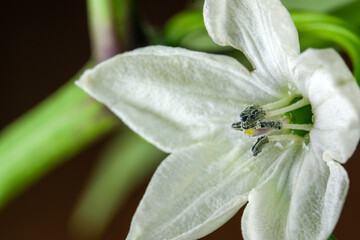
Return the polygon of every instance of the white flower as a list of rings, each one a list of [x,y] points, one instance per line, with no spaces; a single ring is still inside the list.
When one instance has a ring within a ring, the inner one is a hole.
[[[251,73],[233,58],[161,46],[148,47],[125,53],[103,63],[83,75],[77,84],[94,97],[105,104],[133,130],[161,149],[172,154],[160,165],[153,177],[133,219],[128,239],[197,239],[215,230],[235,214],[248,201],[242,220],[242,230],[245,239],[326,239],[331,233],[338,219],[348,188],[348,175],[339,163],[345,163],[355,150],[360,134],[360,91],[348,69],[338,54],[332,49],[318,50],[310,49],[300,55],[297,32],[289,14],[278,0],[206,0],[204,8],[205,24],[212,39],[220,45],[229,45],[244,52],[255,68]],[[299,122],[284,112],[296,115],[296,109],[309,105],[301,110],[311,116],[313,121]],[[247,110],[251,104],[257,104],[255,113]],[[296,133],[290,129],[305,130],[306,135]],[[241,127],[248,128],[245,132],[235,131]],[[239,122],[239,115],[242,111],[243,120]],[[257,139],[250,136],[266,135]]]

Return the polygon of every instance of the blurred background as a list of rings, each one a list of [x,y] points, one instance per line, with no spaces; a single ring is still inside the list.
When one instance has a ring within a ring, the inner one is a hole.
[[[110,127],[100,137],[94,138],[83,144],[81,150],[74,150],[53,164],[43,164],[32,177],[20,179],[29,183],[16,183],[21,187],[13,192],[0,211],[0,239],[10,240],[31,239],[41,240],[50,239],[54,240],[99,239],[125,239],[130,225],[131,218],[157,165],[166,155],[148,145],[121,125],[119,120],[115,127]],[[92,56],[89,35],[86,1],[55,1],[33,0],[31,1],[4,1],[1,7],[1,65],[2,85],[0,89],[0,107],[2,111],[0,121],[0,129],[4,129],[15,120],[32,109],[66,83],[84,67]],[[188,8],[198,9],[199,1],[171,0],[140,0],[136,12],[144,22],[135,22],[133,27],[138,33],[136,41],[128,45],[128,49],[138,46],[155,43],[170,43],[161,36],[161,31],[174,15]],[[357,236],[360,223],[360,191],[359,159],[360,153],[359,148],[352,158],[345,166],[351,181],[350,190],[340,220],[333,234],[339,239],[353,239]],[[310,1],[302,1],[297,6],[293,1],[288,5],[294,9],[330,12],[350,6],[358,6],[358,1],[345,1],[340,4],[335,1],[327,1],[327,5],[319,0],[317,7],[312,7]],[[204,239],[241,239],[240,221],[242,210],[232,220]],[[121,158],[138,159],[146,157],[131,150],[131,146],[140,144],[145,153],[150,153],[152,160],[145,163],[127,164],[124,171],[128,171],[129,176],[111,169],[124,169],[122,162],[113,159],[117,156]],[[28,156],[29,160],[21,163],[24,173],[33,166],[31,161],[53,146],[50,140],[47,145]],[[121,182],[123,176],[126,181],[136,174],[136,170],[142,166],[148,166],[130,186]],[[345,19],[354,25],[355,32],[359,30],[359,13],[356,19]],[[352,66],[349,55],[336,45],[346,61]],[[211,49],[212,45],[204,40],[199,48]],[[315,40],[307,44],[311,46],[318,46],[319,42]],[[17,144],[7,146],[17,152]],[[332,45],[326,41],[322,41],[321,46]],[[0,184],[3,179],[0,170]],[[185,47],[188,40],[182,42]],[[106,112],[114,122],[110,113]],[[336,12],[341,17],[340,10]],[[214,52],[220,51],[214,48]]]

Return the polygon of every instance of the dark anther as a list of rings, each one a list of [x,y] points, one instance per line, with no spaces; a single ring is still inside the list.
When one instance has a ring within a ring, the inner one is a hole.
[[[271,129],[275,129],[280,130],[282,129],[282,122],[278,120],[274,121],[270,121],[262,122],[258,122],[257,125],[259,128]]]
[[[252,147],[251,150],[253,154],[254,157],[256,157],[263,149],[265,145],[265,144],[269,143],[269,140],[267,136],[262,136],[258,138],[255,143]]]
[[[234,123],[230,126],[236,130],[243,131],[242,124],[242,122],[236,122]]]

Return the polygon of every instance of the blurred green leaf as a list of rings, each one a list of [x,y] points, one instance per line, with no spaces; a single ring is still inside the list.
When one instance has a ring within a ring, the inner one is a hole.
[[[360,2],[360,0],[281,0],[282,4],[289,10],[315,11],[318,12],[326,12],[333,11],[339,8],[345,7],[352,4],[353,3]],[[188,8],[202,10],[204,4],[204,0],[193,0],[188,4]]]
[[[281,0],[281,1],[285,6],[287,8],[291,10],[299,10],[310,11],[325,12],[330,11],[335,9],[346,5],[352,3],[359,1],[360,0],[300,0],[302,1],[296,0]]]
[[[188,11],[184,11],[178,14],[171,18],[165,26],[164,30],[164,34],[166,38],[167,44],[173,46],[178,46],[178,45],[186,47],[190,49],[194,48],[198,50],[208,48],[211,50],[217,49],[220,47],[214,43],[208,36],[203,20],[202,11],[198,10],[190,10]],[[195,47],[191,47],[193,43]]]
[[[360,13],[359,15],[360,9],[360,1],[357,1],[353,3],[345,6],[341,8],[338,8],[332,11],[331,14],[335,16],[343,19],[343,20],[348,22],[357,27],[357,29],[360,29]]]
[[[91,99],[80,89],[74,85],[74,80],[70,82],[58,90],[58,91],[35,108],[20,118],[2,131],[0,135],[0,207],[4,206],[7,201],[22,189],[26,187],[64,160],[69,158],[118,124],[119,120],[106,110],[103,105]]]
[[[327,239],[330,240],[337,240],[337,238],[333,235],[332,235]]]
[[[99,237],[117,210],[127,199],[132,190],[149,177],[159,163],[164,158],[165,154],[133,133],[129,131],[117,137],[108,147],[101,158],[101,162],[94,173],[76,209],[73,217],[71,226],[72,232],[77,238],[90,239],[95,239]]]
[[[304,12],[293,12],[291,15],[299,32],[300,36],[303,33],[310,33],[312,37],[328,42],[329,41],[335,44],[345,51],[350,58],[353,66],[354,75],[360,86],[360,39],[356,28],[350,24],[338,18],[330,16],[325,14]]]

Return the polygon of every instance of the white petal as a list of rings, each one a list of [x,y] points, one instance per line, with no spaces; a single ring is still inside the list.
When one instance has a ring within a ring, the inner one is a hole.
[[[279,0],[206,0],[204,7],[204,17],[205,25],[210,35],[214,41],[220,45],[224,46],[228,45],[243,51],[260,74],[265,78],[264,82],[273,83],[285,87],[290,79],[288,69],[288,62],[299,54],[299,44],[297,31],[289,14]]]
[[[348,187],[348,180],[346,172],[341,165],[333,161],[324,161],[321,157],[316,155],[315,151],[311,148],[306,155],[299,153],[296,159],[288,159],[282,162],[277,173],[272,176],[268,182],[250,193],[249,198],[249,203],[244,212],[242,224],[244,239],[249,240],[259,240],[266,239],[273,240],[284,239],[288,240],[299,239],[313,239],[326,240],[330,235],[333,230],[338,219],[345,199]]]
[[[99,65],[92,70],[86,72],[77,83],[83,89],[98,100],[104,103],[130,127],[136,132],[155,145],[165,151],[172,151],[183,148],[202,141],[209,141],[217,138],[221,139],[230,135],[234,138],[238,138],[239,134],[231,130],[230,126],[234,121],[238,121],[238,115],[248,104],[260,101],[274,100],[271,94],[265,92],[262,86],[253,82],[249,73],[240,63],[230,57],[214,55],[190,51],[178,48],[156,46],[140,49],[117,56]]]
[[[344,168],[338,163],[334,161],[324,161],[321,155],[317,155],[316,150],[310,146],[310,151],[305,158],[298,176],[293,191],[288,218],[287,235],[289,239],[327,239],[333,231],[339,217],[347,194],[349,183],[348,177]]]
[[[297,78],[298,87],[303,95],[309,98],[314,116],[314,127],[310,133],[310,141],[314,144],[314,148],[319,152],[327,159],[333,159],[342,163],[346,162],[354,152],[360,136],[360,91],[351,73],[339,55],[333,49],[319,50],[310,49],[303,53],[293,62],[294,68],[294,72]]]
[[[269,146],[256,158],[252,157],[249,149],[254,141],[242,142],[244,143],[230,144],[225,143],[219,144],[202,144],[194,146],[180,152],[175,152],[164,161],[157,170],[150,183],[133,219],[128,239],[148,240],[167,239],[197,239],[206,235],[220,226],[236,213],[241,206],[247,201],[248,192],[273,173],[275,167],[274,160],[284,158],[289,152],[286,148],[281,151],[276,147]]]

